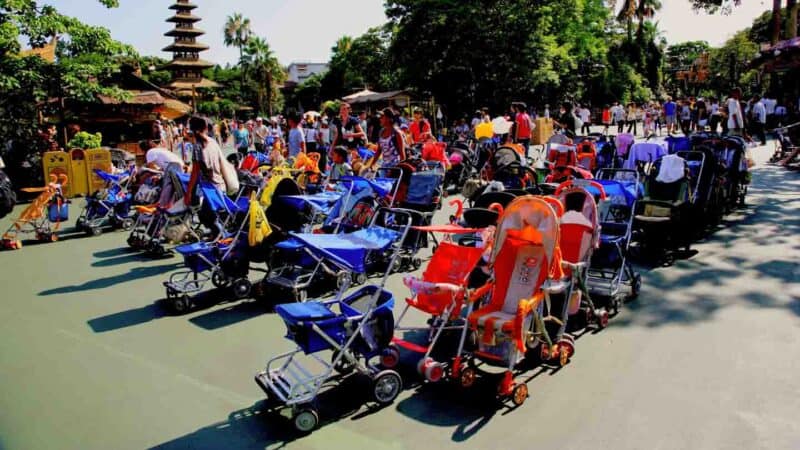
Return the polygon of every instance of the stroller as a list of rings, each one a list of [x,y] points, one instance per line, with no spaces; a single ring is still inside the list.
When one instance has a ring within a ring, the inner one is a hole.
[[[588,286],[591,294],[595,294],[608,300],[608,307],[615,315],[625,299],[633,299],[638,297],[641,287],[641,277],[629,262],[629,249],[632,235],[634,215],[639,193],[639,176],[637,171],[617,170],[604,170],[599,173],[597,182],[603,187],[607,198],[599,203],[599,217],[601,230],[599,246],[592,255],[591,262],[588,272]],[[627,285],[631,291],[626,295],[621,293],[622,285]],[[587,190],[599,196],[599,191],[590,185]]]
[[[412,226],[419,227],[431,225],[436,211],[442,207],[442,203],[445,174],[443,168],[437,165],[433,165],[427,170],[417,171],[412,174],[405,199],[398,204],[412,219]],[[415,270],[421,266],[421,260],[415,256],[421,248],[427,248],[429,236],[435,246],[439,244],[434,234],[416,228],[412,228],[407,235],[402,245],[403,251],[395,270],[399,271],[404,267],[411,267]]]
[[[68,177],[63,174],[56,175],[50,174],[50,183],[46,186],[38,188],[22,188],[23,192],[40,194],[25,208],[17,219],[2,237],[2,246],[7,249],[15,250],[22,248],[22,242],[18,235],[25,234],[35,234],[36,240],[44,242],[54,242],[58,240],[57,232],[61,224],[68,219],[69,201],[64,197],[62,189],[68,182]]]
[[[586,139],[576,144],[576,166],[593,173],[596,169],[597,165],[597,151],[595,143],[593,139]]]
[[[449,156],[450,168],[446,174],[444,183],[446,192],[457,191],[462,188],[471,175],[477,162],[475,158],[475,154],[467,142],[458,141],[449,146]]]
[[[130,247],[155,256],[164,256],[170,252],[165,244],[172,243],[178,244],[190,240],[199,242],[200,238],[194,219],[194,210],[187,205],[185,199],[190,178],[188,174],[181,173],[179,168],[170,164],[161,180],[160,197],[158,203],[154,205],[138,205],[133,207],[137,213],[136,220],[127,241]]]
[[[257,199],[256,193],[252,193],[249,201],[248,220],[243,220],[237,230],[215,242],[199,242],[177,246],[174,250],[183,257],[187,270],[174,273],[165,284],[167,300],[174,311],[179,314],[185,313],[192,305],[190,295],[200,292],[209,280],[217,289],[230,286],[236,299],[246,298],[250,293],[252,285],[248,278],[252,252],[263,250],[260,246],[272,232],[263,209]],[[244,229],[249,225],[249,231]]]
[[[561,184],[554,195],[565,209],[560,221],[560,247],[564,262],[569,263],[565,268],[565,273],[574,289],[570,289],[571,296],[563,300],[569,302],[569,315],[574,316],[580,312],[584,315],[586,324],[593,323],[601,329],[608,325],[609,314],[606,309],[597,308],[591,297],[588,288],[588,271],[594,250],[598,247],[600,238],[600,229],[597,206],[594,195],[588,191],[589,186],[597,193],[601,201],[606,199],[606,195],[603,186],[595,181],[571,180]]]
[[[76,223],[76,227],[91,235],[99,235],[102,231],[102,227],[107,224],[115,228],[119,227],[127,231],[133,229],[134,221],[131,217],[131,207],[134,199],[128,188],[132,175],[131,171],[125,171],[119,174],[113,174],[94,168],[94,173],[106,183],[106,187],[87,197],[85,206]]]
[[[528,167],[523,155],[513,148],[506,146],[500,146],[492,155],[488,163],[483,169],[483,179],[491,181],[499,181],[506,189],[524,189],[533,184],[536,184],[537,176],[534,170]]]
[[[436,248],[421,279],[411,276],[404,277],[404,284],[412,291],[412,297],[405,300],[407,304],[397,320],[395,331],[415,331],[428,330],[427,345],[423,346],[398,338],[394,339],[384,363],[389,362],[394,354],[399,361],[399,347],[424,355],[416,366],[418,371],[428,382],[436,382],[442,379],[446,373],[453,379],[460,380],[462,365],[462,355],[469,325],[462,316],[463,311],[467,317],[472,311],[472,303],[468,301],[468,278],[484,252],[484,248],[463,246],[445,240]],[[457,349],[450,362],[449,357],[447,363],[437,362],[432,355],[444,331],[458,331],[460,335]],[[427,328],[400,326],[410,308],[416,309],[432,316]],[[479,231],[465,229],[458,232]]]
[[[389,223],[402,212],[381,208],[369,228],[347,235],[292,235],[307,246],[310,252],[321,259],[326,259],[343,273],[368,274],[374,255],[391,254],[380,284],[362,287],[350,295],[345,296],[349,283],[342,284],[335,299],[328,301],[314,301],[277,305],[276,311],[287,327],[286,338],[298,345],[294,350],[271,358],[266,365],[266,369],[255,376],[255,380],[267,396],[281,405],[292,409],[294,427],[301,432],[311,432],[319,423],[319,415],[314,403],[324,384],[339,374],[345,375],[356,371],[371,378],[370,398],[380,404],[390,404],[402,391],[402,378],[393,370],[382,370],[373,362],[376,358],[393,353],[387,350],[392,339],[394,327],[393,309],[394,298],[391,292],[384,290],[393,262],[399,255],[400,244],[409,228],[409,219],[402,232],[378,225],[378,217],[383,217],[385,223]],[[318,354],[329,350],[333,351],[329,359],[325,359]]]
[[[498,366],[505,369],[498,391],[501,398],[510,398],[515,405],[520,406],[529,397],[526,383],[514,383],[513,369],[524,360],[527,349],[535,349],[541,342],[545,342],[549,356],[552,342],[544,326],[545,283],[553,274],[560,278],[559,236],[558,218],[552,207],[543,199],[531,196],[515,199],[505,210],[497,228],[491,254],[493,277],[488,283],[474,291],[471,299],[478,299],[490,293],[489,303],[468,316],[469,328],[477,334],[477,349],[470,355],[466,355],[469,366],[462,371],[460,379],[462,386],[466,388],[473,384],[478,374],[478,360],[489,366]],[[552,349],[568,358],[575,345],[562,338]],[[562,323],[566,323],[565,313]]]
[[[670,263],[674,258],[672,251],[684,246],[688,253],[692,235],[688,221],[690,214],[689,180],[685,160],[678,155],[668,155],[658,160],[650,167],[644,187],[644,198],[637,203],[634,221],[635,238],[639,244],[642,252],[666,257],[666,262]]]

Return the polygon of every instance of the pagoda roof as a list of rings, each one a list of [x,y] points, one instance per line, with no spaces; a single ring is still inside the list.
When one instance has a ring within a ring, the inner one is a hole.
[[[180,36],[197,36],[204,35],[206,31],[196,28],[188,28],[190,29],[185,28],[181,29],[182,28],[175,28],[165,33],[165,36],[171,37]]]
[[[201,79],[192,81],[188,81],[179,79],[172,82],[165,86],[168,88],[177,91],[191,90],[194,86],[195,89],[204,88],[214,88],[219,87],[219,83],[203,78]]]
[[[183,52],[204,51],[209,49],[209,46],[201,43],[180,42],[176,42],[162,49],[162,51],[167,52]]]
[[[198,22],[203,19],[197,16],[190,14],[177,14],[165,20],[167,22],[182,23],[193,23]]]
[[[182,3],[178,2],[168,7],[170,8],[168,9],[177,10],[192,10],[197,8],[198,7],[196,4],[188,3]]]
[[[201,59],[191,60],[179,59],[175,59],[163,66],[164,69],[183,68],[209,68],[214,66],[214,63],[209,62]]]

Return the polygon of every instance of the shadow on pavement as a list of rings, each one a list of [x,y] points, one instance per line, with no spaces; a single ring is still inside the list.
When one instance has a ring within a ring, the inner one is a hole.
[[[89,320],[87,323],[95,333],[102,333],[143,324],[169,315],[160,301],[141,307],[107,315]]]
[[[135,267],[124,273],[89,281],[79,285],[73,285],[50,289],[39,292],[38,296],[46,296],[73,293],[106,288],[123,283],[164,274],[169,271],[180,267],[181,263],[174,263],[148,267]]]

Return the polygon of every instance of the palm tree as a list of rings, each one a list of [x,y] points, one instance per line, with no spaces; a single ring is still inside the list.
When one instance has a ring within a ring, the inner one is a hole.
[[[236,13],[231,16],[228,16],[224,29],[224,45],[229,47],[232,46],[239,48],[240,60],[240,65],[243,58],[243,53],[244,47],[252,36],[251,23],[249,18],[244,18],[241,13]],[[242,84],[244,84],[244,74],[242,71]]]
[[[266,94],[266,99],[267,113],[272,116],[273,96],[275,85],[283,81],[285,77],[285,73],[265,39],[260,37],[252,37],[245,46],[242,63],[245,71],[249,72],[258,83],[258,87],[257,92],[259,109],[264,105],[264,97]]]
[[[797,0],[787,0],[786,5],[788,17],[787,20],[787,39],[791,39],[797,37],[797,30],[798,8],[800,5]]]
[[[660,10],[662,6],[660,0],[639,0],[635,14],[639,21],[637,33],[637,38],[640,44],[644,41],[644,26],[645,20],[653,18],[658,10]]]
[[[772,31],[771,44],[774,45],[780,40],[780,34],[782,22],[782,0],[773,0],[772,18],[773,26]]]
[[[626,24],[627,32],[629,41],[632,40],[632,28],[633,18],[636,17],[637,9],[638,9],[636,0],[624,0],[621,8],[617,16],[618,21]]]

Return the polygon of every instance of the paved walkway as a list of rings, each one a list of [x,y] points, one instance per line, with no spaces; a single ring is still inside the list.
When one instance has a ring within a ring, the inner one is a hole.
[[[114,233],[94,238],[74,237],[55,244],[28,246],[17,252],[0,252],[0,434],[0,449],[133,449],[153,447],[167,449],[271,448],[324,449],[442,448],[799,449],[800,428],[795,417],[800,408],[798,367],[800,340],[800,175],[762,164],[756,169],[747,210],[728,218],[724,229],[694,248],[700,253],[671,267],[645,272],[643,294],[617,317],[607,331],[580,337],[572,364],[555,374],[535,370],[529,383],[532,396],[519,410],[497,409],[480,392],[460,393],[442,386],[410,386],[393,405],[378,411],[359,405],[365,388],[355,379],[331,396],[324,414],[330,421],[309,437],[296,439],[287,422],[262,412],[262,394],[251,378],[269,356],[287,348],[280,319],[255,302],[215,305],[181,317],[167,316],[156,300],[163,297],[161,283],[168,272],[181,266],[178,258],[150,262],[124,250],[124,234]],[[390,287],[401,299],[405,291],[395,276]],[[772,150],[761,149],[757,158],[764,161]]]

